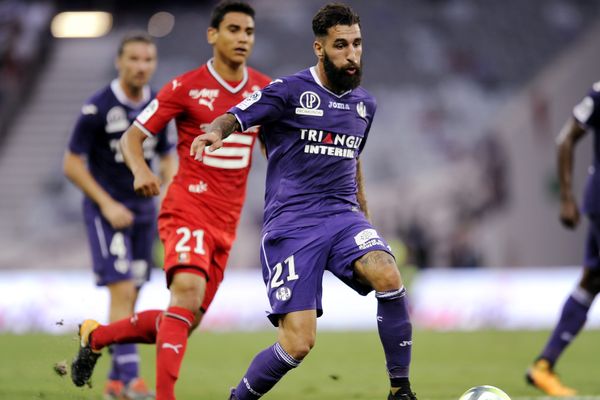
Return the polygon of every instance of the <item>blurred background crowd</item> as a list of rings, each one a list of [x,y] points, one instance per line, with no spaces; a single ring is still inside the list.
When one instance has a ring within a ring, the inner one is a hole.
[[[599,78],[600,1],[594,0],[368,0],[346,0],[361,16],[364,41],[364,86],[377,97],[378,110],[363,159],[369,205],[376,227],[393,244],[400,261],[422,268],[580,265],[585,225],[574,234],[562,229],[558,221],[558,200],[554,140],[572,108]],[[155,37],[159,55],[158,69],[152,81],[157,90],[172,77],[206,62],[212,52],[204,37],[213,1],[46,1],[0,0],[0,268],[89,269],[90,260],[81,213],[81,194],[62,176],[61,161],[69,134],[85,99],[115,76],[114,59],[120,37],[130,29],[146,30]],[[253,0],[256,11],[256,45],[249,64],[274,77],[291,74],[315,63],[312,47],[311,19],[323,0]],[[248,186],[248,197],[229,268],[257,268],[266,163],[257,151]],[[50,29],[55,14],[72,10],[101,10],[113,15],[108,33],[96,38],[55,38]],[[588,144],[577,148],[576,193],[580,193],[592,152],[591,137]]]

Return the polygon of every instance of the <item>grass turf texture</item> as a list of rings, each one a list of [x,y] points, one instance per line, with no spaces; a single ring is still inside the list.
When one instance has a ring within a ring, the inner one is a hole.
[[[435,399],[444,400],[457,399],[469,387],[487,384],[501,388],[514,399],[542,397],[541,393],[526,385],[523,376],[526,368],[548,338],[548,332],[507,332],[491,331],[469,332],[440,332],[416,331],[414,337],[412,373],[413,387],[420,400]],[[290,372],[277,387],[263,398],[268,399],[302,400],[385,399],[388,385],[383,355],[376,332],[322,332],[318,334],[316,348],[298,369]],[[0,334],[0,399],[20,400],[25,399],[100,399],[110,358],[106,352],[100,359],[93,378],[93,388],[77,388],[72,385],[69,376],[61,377],[52,370],[55,363],[66,359],[69,364],[77,345],[75,336],[54,336],[38,334],[20,336]],[[237,383],[255,353],[273,342],[275,331],[254,333],[194,333],[189,342],[177,390],[178,400],[192,399],[223,400],[227,398],[229,387]],[[558,370],[565,382],[578,389],[581,396],[599,396],[600,390],[597,375],[597,361],[600,356],[600,331],[584,331],[567,351],[558,364]],[[154,382],[154,346],[140,345],[142,360],[142,374],[151,386]]]

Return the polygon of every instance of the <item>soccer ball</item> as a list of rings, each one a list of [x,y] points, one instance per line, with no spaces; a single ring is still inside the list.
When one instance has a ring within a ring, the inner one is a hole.
[[[458,400],[511,400],[509,396],[505,392],[498,388],[493,386],[487,385],[478,386],[468,389]]]

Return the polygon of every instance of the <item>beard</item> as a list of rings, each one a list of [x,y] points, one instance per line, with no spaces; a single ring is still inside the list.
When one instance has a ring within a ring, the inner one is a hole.
[[[362,67],[359,65],[352,62],[349,62],[341,68],[336,67],[326,53],[324,53],[323,64],[325,73],[332,91],[337,94],[340,94],[353,89],[359,86],[361,82],[362,72]],[[347,70],[351,68],[355,69],[355,74],[348,74]]]

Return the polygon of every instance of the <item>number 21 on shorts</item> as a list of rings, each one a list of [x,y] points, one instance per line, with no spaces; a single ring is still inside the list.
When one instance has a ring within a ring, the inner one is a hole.
[[[181,227],[176,230],[176,233],[181,236],[177,243],[174,250],[178,253],[188,253],[192,251],[197,254],[201,255],[205,254],[203,243],[204,237],[204,231],[199,229],[192,231],[187,227]]]
[[[300,277],[296,274],[294,258],[294,255],[290,255],[283,263],[277,263],[274,267],[274,273],[270,283],[272,288],[276,288],[284,284],[284,280],[282,276],[284,272],[284,269],[287,269],[287,281],[297,280]]]

